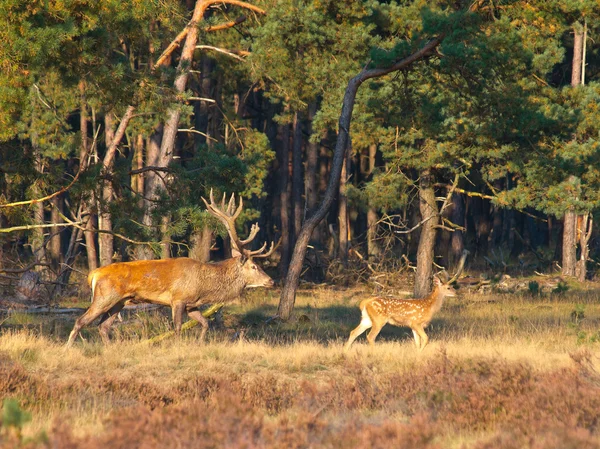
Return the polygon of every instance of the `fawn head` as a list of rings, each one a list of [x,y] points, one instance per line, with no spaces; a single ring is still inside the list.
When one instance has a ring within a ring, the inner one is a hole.
[[[434,276],[434,285],[438,295],[445,297],[456,297],[456,291],[452,286],[450,282],[443,282],[438,276]]]

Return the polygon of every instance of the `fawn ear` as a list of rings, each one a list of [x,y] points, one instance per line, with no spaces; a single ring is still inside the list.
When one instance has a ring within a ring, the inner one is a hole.
[[[435,275],[433,276],[434,282],[434,284],[437,286],[441,286],[443,284],[439,277]]]

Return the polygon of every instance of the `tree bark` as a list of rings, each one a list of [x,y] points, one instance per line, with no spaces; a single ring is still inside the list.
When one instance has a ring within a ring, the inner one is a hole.
[[[453,224],[463,227],[465,226],[465,210],[463,196],[455,191],[452,195],[452,205],[451,220]],[[452,232],[451,241],[451,253],[449,258],[452,265],[454,265],[459,261],[464,249],[464,232],[460,230],[456,229]]]
[[[349,148],[343,162],[341,174],[339,190],[338,213],[339,245],[338,244],[339,251],[338,256],[343,266],[347,266],[349,253],[349,225],[348,202],[346,192],[347,184],[349,179],[350,167],[350,159],[351,151]]]
[[[434,187],[434,177],[429,169],[426,169],[421,172],[419,184],[419,207],[421,215],[422,224],[417,253],[417,265],[415,277],[414,293],[414,297],[419,298],[427,296],[430,292],[431,284],[435,244],[439,219],[439,213],[436,201]]]
[[[303,262],[308,244],[313,231],[327,213],[333,202],[338,188],[343,162],[348,145],[350,124],[355,100],[358,89],[363,82],[369,79],[383,76],[387,74],[407,67],[429,55],[443,41],[443,34],[425,44],[421,49],[409,56],[397,62],[388,68],[364,69],[357,75],[350,80],[345,92],[339,122],[339,127],[337,139],[332,161],[332,166],[328,184],[323,201],[313,216],[306,220],[301,230],[294,249],[283,289],[281,295],[278,310],[279,319],[288,320],[294,308],[296,290],[299,282]]]
[[[565,213],[563,230],[562,267],[562,274],[566,276],[576,276],[577,260],[576,254],[577,248],[577,237],[576,233],[577,215],[574,211],[570,210]],[[572,72],[571,85],[575,87],[581,84],[582,74],[583,42],[584,33],[580,24],[576,23],[574,27],[574,42],[572,66]]]
[[[56,228],[50,232],[48,248],[49,261],[56,272],[59,268],[62,261],[62,228]],[[59,214],[61,207],[62,200],[60,197],[56,197],[51,200],[52,207],[51,212],[51,221],[53,224],[60,223],[61,219]]]
[[[95,270],[98,266],[95,233],[95,215],[94,198],[91,198],[85,202],[82,211],[82,216],[87,216],[87,220],[85,224],[84,238],[89,271]],[[89,120],[86,97],[86,86],[84,81],[79,82],[80,98],[80,130],[81,136],[80,159],[80,170],[84,171],[88,168],[91,154],[89,154],[91,150],[88,134],[88,126]],[[75,248],[72,252],[76,252]]]
[[[306,196],[306,207],[309,217],[313,212],[316,207],[318,199],[317,172],[319,150],[319,146],[317,142],[309,141],[307,145],[306,168],[305,176]],[[317,108],[317,104],[314,102],[309,105],[308,128],[308,134],[312,137],[312,122],[316,113]]]
[[[562,274],[565,276],[576,276],[576,262],[577,264],[576,256],[577,234],[576,230],[577,216],[578,215],[570,211],[565,214],[563,222],[562,254]]]
[[[381,254],[381,250],[377,242],[377,229],[378,215],[376,209],[370,205],[367,212],[367,247],[369,260],[377,259]],[[372,143],[369,147],[368,168],[368,177],[372,180],[374,170],[376,163],[377,145]]]
[[[298,111],[294,113],[293,129],[292,164],[292,193],[293,215],[293,246],[302,226],[303,214],[302,194],[304,189],[302,167],[302,148],[303,144],[302,133],[302,126]]]
[[[204,228],[194,231],[190,239],[190,247],[191,245],[189,256],[191,258],[197,260],[201,262],[210,262],[210,251],[212,243],[212,231],[207,227],[202,227]]]
[[[102,231],[107,231],[98,234],[98,245],[100,266],[105,266],[112,263],[113,249],[114,244],[112,232],[112,218],[109,210],[113,197],[113,188],[111,180],[106,178],[101,181],[102,188],[101,197],[98,203],[98,229]],[[115,138],[114,121],[114,116],[112,112],[107,112],[104,119],[105,125],[105,142],[107,149],[105,160],[108,156],[108,150]],[[113,175],[112,170],[113,166],[112,161],[106,168],[103,175],[109,178]]]
[[[579,281],[583,283],[586,279],[587,269],[587,260],[589,256],[589,246],[588,244],[592,234],[593,226],[593,219],[591,214],[587,213],[578,217],[577,228],[577,232],[580,248],[581,248],[579,260],[577,261],[576,272],[576,276]]]
[[[281,277],[284,277],[288,270],[290,256],[291,246],[290,217],[289,175],[289,152],[290,128],[288,124],[280,125],[281,138],[280,157],[280,181],[279,185],[280,191],[280,218],[282,239],[281,250],[281,259],[279,267]]]

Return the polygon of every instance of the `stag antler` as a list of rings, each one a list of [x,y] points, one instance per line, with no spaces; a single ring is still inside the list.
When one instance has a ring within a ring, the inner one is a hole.
[[[209,197],[210,203],[203,197],[201,197],[206,206],[209,213],[219,219],[225,225],[231,240],[232,248],[239,253],[244,255],[249,258],[262,258],[270,256],[279,245],[281,240],[275,246],[272,242],[268,253],[261,254],[267,246],[266,241],[259,250],[249,250],[242,248],[254,240],[260,229],[257,223],[252,224],[248,238],[241,240],[239,239],[235,228],[235,221],[240,214],[243,208],[243,200],[241,196],[239,198],[239,204],[236,209],[235,195],[233,192],[228,202],[226,204],[226,194],[223,194],[220,207],[214,202],[213,191],[211,188]]]

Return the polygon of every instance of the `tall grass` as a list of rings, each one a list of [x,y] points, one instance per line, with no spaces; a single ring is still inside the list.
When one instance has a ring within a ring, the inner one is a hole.
[[[600,415],[600,378],[598,371],[600,344],[594,338],[600,327],[600,305],[595,295],[571,293],[551,298],[464,296],[448,301],[428,330],[432,342],[422,353],[417,352],[408,329],[385,327],[373,348],[360,338],[347,355],[341,346],[360,318],[356,304],[367,294],[359,290],[322,290],[304,292],[298,299],[298,320],[292,323],[264,322],[276,309],[276,296],[272,294],[264,303],[253,296],[226,310],[221,327],[210,331],[208,341],[201,343],[195,330],[179,339],[149,345],[145,340],[171,327],[168,313],[128,314],[124,323],[115,326],[113,344],[102,346],[94,327],[69,351],[62,346],[73,319],[61,329],[9,325],[0,335],[0,396],[15,398],[34,418],[23,428],[23,439],[16,443],[7,432],[0,432],[3,444],[44,445],[39,433],[45,430],[54,447],[438,447],[598,447],[600,440],[596,433]]]

